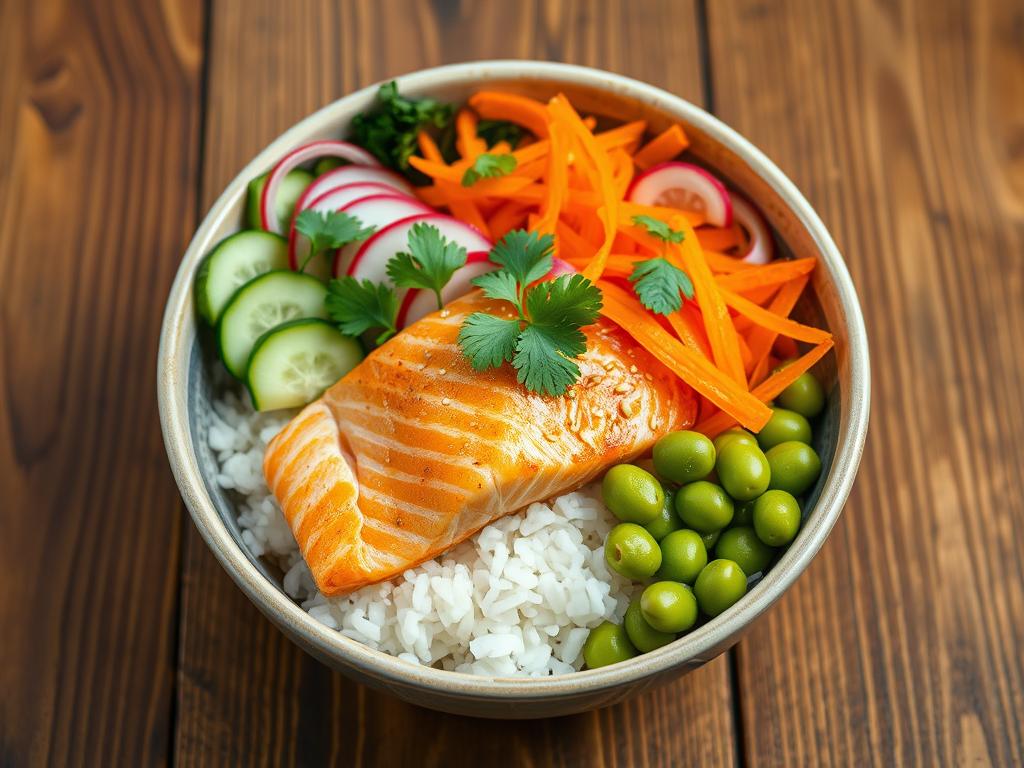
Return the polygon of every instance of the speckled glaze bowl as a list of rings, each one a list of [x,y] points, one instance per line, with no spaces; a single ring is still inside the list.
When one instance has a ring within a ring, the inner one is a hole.
[[[230,576],[261,611],[310,654],[347,675],[416,704],[453,713],[500,718],[534,718],[566,714],[608,705],[698,667],[733,645],[751,623],[767,610],[808,566],[840,515],[859,465],[868,422],[870,377],[867,339],[856,293],[842,258],[824,225],[798,190],[756,147],[705,111],[663,90],[611,73],[570,65],[525,61],[498,61],[461,64],[422,71],[397,79],[402,93],[459,102],[480,88],[498,88],[544,99],[564,91],[580,111],[626,120],[644,118],[655,133],[674,121],[683,124],[692,142],[690,152],[753,200],[767,216],[782,247],[795,256],[819,258],[810,294],[797,309],[801,317],[827,326],[835,336],[836,348],[816,369],[829,391],[828,406],[816,434],[816,446],[825,467],[808,504],[806,521],[796,540],[763,579],[734,607],[668,646],[611,667],[542,679],[513,679],[478,677],[421,667],[368,648],[316,622],[283,592],[279,578],[243,546],[230,499],[213,481],[216,464],[205,439],[214,387],[221,380],[216,362],[200,342],[193,304],[192,284],[201,259],[215,243],[240,225],[248,180],[268,169],[284,152],[311,139],[346,136],[351,117],[373,105],[376,86],[367,87],[307,117],[270,144],[228,186],[202,222],[183,259],[166,306],[159,353],[158,390],[162,427],[169,460],[184,500],[199,531]]]

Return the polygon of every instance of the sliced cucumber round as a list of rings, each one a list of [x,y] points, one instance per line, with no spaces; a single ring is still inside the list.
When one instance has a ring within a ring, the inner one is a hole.
[[[255,407],[261,411],[302,406],[318,398],[325,390],[355,367],[364,357],[363,349],[356,340],[342,334],[333,324],[317,319],[303,319],[287,323],[264,334],[257,342],[248,361],[247,384]]]
[[[316,278],[305,274],[284,270],[267,272],[251,280],[236,291],[222,312],[216,329],[221,356],[228,370],[238,378],[244,378],[248,359],[257,340],[266,332],[288,321],[303,318],[326,318],[325,300],[327,292],[325,285]]]
[[[302,169],[294,169],[285,175],[280,184],[277,191],[277,198],[275,202],[278,220],[287,231],[295,205],[305,189],[314,178],[309,171]],[[262,218],[260,212],[260,202],[263,189],[269,174],[264,174],[249,182],[247,193],[246,217],[248,226],[254,229],[262,229]]]
[[[198,312],[210,325],[215,325],[222,311],[237,289],[256,276],[274,270],[288,269],[287,241],[279,235],[261,230],[246,230],[229,236],[218,243],[201,264],[195,281],[195,299]]]

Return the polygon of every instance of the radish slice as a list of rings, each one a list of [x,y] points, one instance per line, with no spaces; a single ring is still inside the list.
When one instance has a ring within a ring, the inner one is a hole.
[[[262,228],[277,233],[282,231],[281,224],[278,220],[274,206],[279,185],[288,172],[311,160],[322,157],[336,157],[359,165],[376,167],[380,165],[374,156],[362,148],[344,141],[328,140],[321,140],[308,143],[296,148],[281,158],[269,174],[261,196],[260,207]]]
[[[733,213],[729,193],[721,182],[705,169],[685,162],[668,162],[656,166],[639,176],[633,183],[627,195],[630,201],[644,205],[654,205],[702,213],[709,224],[720,227],[731,226]]]
[[[347,204],[366,197],[383,194],[393,195],[397,192],[394,187],[376,182],[366,182],[350,184],[327,190],[307,204],[306,208],[312,210],[320,212],[330,212],[339,210]],[[288,257],[290,269],[297,270],[299,266],[299,253],[305,253],[308,248],[308,243],[305,237],[298,233],[294,226],[294,215],[289,230]]]
[[[379,231],[396,222],[410,217],[435,214],[435,210],[415,198],[401,195],[390,194],[369,196],[350,203],[339,210],[359,219],[365,227],[371,226]],[[347,270],[348,266],[365,241],[359,241],[343,246],[335,256],[335,274],[342,274]]]
[[[432,225],[438,228],[442,236],[466,248],[468,252],[490,251],[492,244],[473,227],[449,216],[435,213],[435,214],[414,216],[394,223],[379,231],[363,244],[347,268],[346,273],[360,280],[366,279],[390,284],[390,279],[387,275],[386,268],[388,262],[396,253],[408,250],[408,234],[413,224],[420,222]],[[339,267],[337,260],[334,267]]]
[[[774,244],[769,226],[757,209],[743,198],[733,193],[731,199],[734,213],[737,223],[747,232],[750,242],[750,246],[745,254],[741,257],[742,261],[754,264],[765,264],[771,261],[774,255]]]
[[[557,257],[553,258],[552,267],[545,279],[554,279],[561,275],[566,274],[572,275],[577,273],[577,270],[569,263]]]
[[[471,281],[478,276],[496,269],[497,265],[489,261],[489,252],[479,251],[467,254],[466,264],[454,273],[451,279],[442,290],[442,302],[446,304],[468,293],[475,288]],[[397,318],[398,328],[404,328],[438,309],[436,297],[432,291],[411,288],[404,296]]]

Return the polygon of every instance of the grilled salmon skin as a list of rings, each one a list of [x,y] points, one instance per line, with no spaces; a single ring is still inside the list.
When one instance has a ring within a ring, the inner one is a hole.
[[[510,366],[475,373],[456,343],[463,317],[478,309],[499,314],[508,308],[476,292],[417,322],[368,355],[364,361],[301,412],[269,443],[264,460],[264,474],[288,521],[320,591],[331,597],[390,578],[452,547],[497,518],[581,486],[611,465],[644,453],[663,433],[693,424],[697,403],[692,391],[616,326],[603,319],[586,330],[589,347],[579,362],[581,378],[565,397],[544,397],[526,391]]]

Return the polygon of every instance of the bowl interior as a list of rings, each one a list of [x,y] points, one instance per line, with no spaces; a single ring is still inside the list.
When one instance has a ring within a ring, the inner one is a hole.
[[[817,257],[822,262],[796,312],[799,319],[830,328],[837,346],[815,369],[828,389],[828,404],[815,433],[815,444],[824,468],[805,508],[806,521],[799,536],[764,579],[736,607],[669,646],[615,667],[570,675],[576,688],[592,684],[594,691],[704,662],[737,640],[744,627],[771,604],[798,575],[822,543],[840,511],[859,460],[867,414],[867,362],[863,328],[849,276],[823,226],[793,186],[756,149],[702,111],[659,90],[607,73],[560,65],[501,62],[426,71],[398,80],[403,92],[459,102],[483,86],[544,98],[563,91],[580,111],[618,120],[646,119],[653,133],[680,121],[691,140],[689,155],[719,174],[731,188],[740,191],[762,210],[775,232],[777,245],[793,257]],[[344,137],[352,116],[372,105],[375,89],[369,88],[333,104],[292,128],[252,161],[230,185],[201,226],[181,268],[165,322],[162,360],[161,386],[185,390],[160,393],[168,449],[183,495],[200,529],[231,574],[263,611],[329,663],[348,669],[379,665],[376,672],[398,687],[474,688],[478,694],[543,696],[557,680],[514,681],[485,690],[475,682],[453,683],[449,679],[468,677],[436,670],[402,670],[405,665],[322,627],[295,607],[294,612],[266,595],[267,584],[285,600],[279,569],[252,555],[243,542],[236,518],[236,499],[216,484],[217,464],[207,440],[212,399],[230,383],[212,350],[212,340],[196,329],[190,287],[200,259],[217,241],[241,226],[247,181],[270,167],[287,149],[315,138]],[[168,414],[176,407],[183,411],[188,446],[177,445]],[[181,367],[177,370],[166,347],[180,348]],[[249,572],[240,564],[239,555],[248,561]]]

